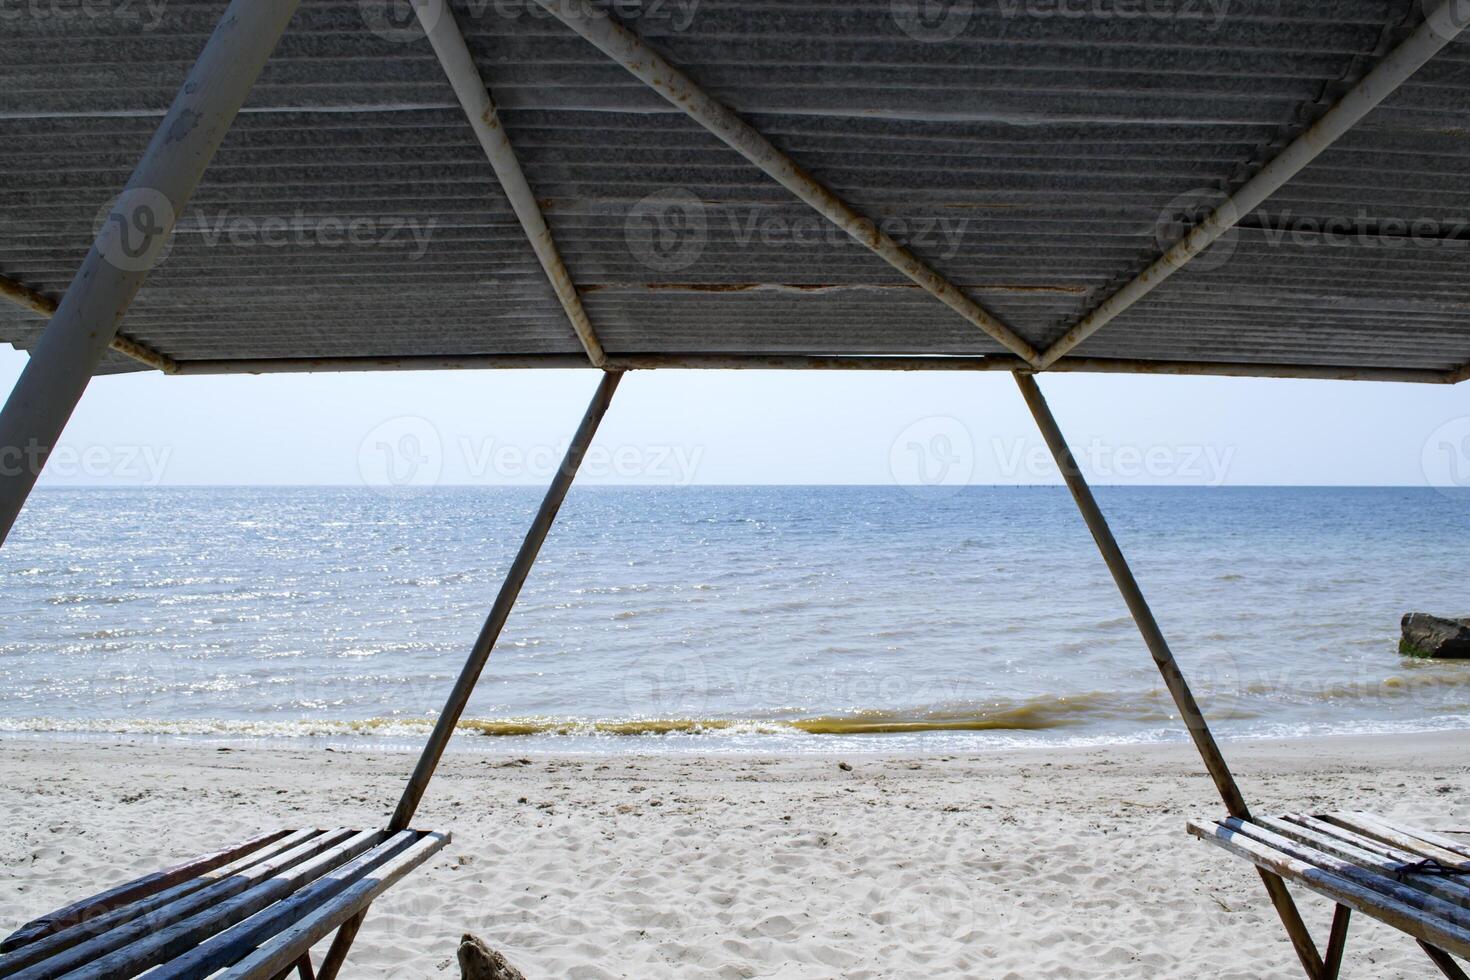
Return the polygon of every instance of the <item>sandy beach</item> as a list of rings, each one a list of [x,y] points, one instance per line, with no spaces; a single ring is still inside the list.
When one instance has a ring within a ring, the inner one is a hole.
[[[421,811],[420,826],[452,831],[454,843],[375,906],[344,975],[354,977],[458,977],[453,950],[465,930],[483,937],[532,978],[695,977],[1213,977],[1296,976],[1295,960],[1249,866],[1183,834],[1186,816],[1215,816],[1221,809],[1188,746],[1114,747],[951,757],[882,758],[860,753],[841,757],[547,756],[459,753],[449,756]],[[260,831],[283,826],[372,826],[383,821],[413,758],[404,753],[344,749],[12,740],[0,744],[0,801],[10,826],[0,838],[0,929],[6,930],[83,895]],[[1470,826],[1470,732],[1414,736],[1229,743],[1225,748],[1253,804],[1263,811],[1360,807],[1446,829]],[[1355,924],[1344,975],[1363,979],[1424,977],[1430,968],[1416,946],[1388,928],[1360,919]],[[1331,909],[1306,896],[1303,915],[1324,938]]]

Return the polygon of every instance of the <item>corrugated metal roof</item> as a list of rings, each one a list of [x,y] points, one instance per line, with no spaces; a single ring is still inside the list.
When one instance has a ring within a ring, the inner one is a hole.
[[[908,1],[619,0],[620,18],[838,194],[1040,348],[1046,348],[1310,124],[1421,20],[1418,0],[958,0],[944,8],[960,19],[913,22]],[[388,0],[306,0],[179,223],[171,253],[152,275],[124,324],[126,335],[181,363],[245,359],[576,354],[581,350],[425,38],[383,18]],[[824,221],[729,148],[529,0],[456,0],[457,15],[600,338],[610,354],[1002,354],[1002,347]],[[1206,256],[1075,349],[1075,357],[1449,371],[1470,362],[1466,253],[1470,245],[1470,45],[1457,41]],[[23,5],[0,37],[0,274],[59,297],[88,247],[98,215],[120,188],[225,5],[224,0],[171,0],[165,5]],[[0,308],[0,339],[27,348],[43,323],[33,312]]]

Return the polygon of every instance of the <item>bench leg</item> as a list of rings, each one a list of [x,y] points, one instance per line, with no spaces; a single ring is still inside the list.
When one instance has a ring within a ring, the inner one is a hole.
[[[293,972],[298,974],[300,980],[315,980],[309,952],[304,954],[293,964],[275,975],[271,980],[287,980]]]
[[[1342,962],[1352,911],[1349,907],[1339,904],[1336,909],[1332,923],[1329,941],[1324,960],[1324,980],[1338,980]]]
[[[346,921],[340,926],[317,975],[317,980],[335,980],[345,961],[348,952],[362,923],[366,913],[365,909]]]
[[[1419,944],[1434,963],[1449,980],[1470,980],[1465,972],[1448,953],[1419,939]]]

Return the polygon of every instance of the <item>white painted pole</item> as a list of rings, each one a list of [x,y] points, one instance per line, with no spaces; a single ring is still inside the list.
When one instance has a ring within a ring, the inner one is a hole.
[[[0,544],[5,539],[98,364],[116,336],[125,313],[167,243],[176,222],[300,0],[233,0],[185,81],[33,351],[0,416]]]

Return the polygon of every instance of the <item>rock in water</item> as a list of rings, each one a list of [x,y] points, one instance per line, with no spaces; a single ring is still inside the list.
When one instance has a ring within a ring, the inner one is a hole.
[[[1403,618],[1400,651],[1402,655],[1440,659],[1470,659],[1470,619],[1447,619],[1421,613],[1410,613]]]
[[[501,954],[491,949],[479,938],[470,934],[464,934],[457,952],[458,960],[462,973],[462,980],[527,980],[521,972],[509,964]]]

